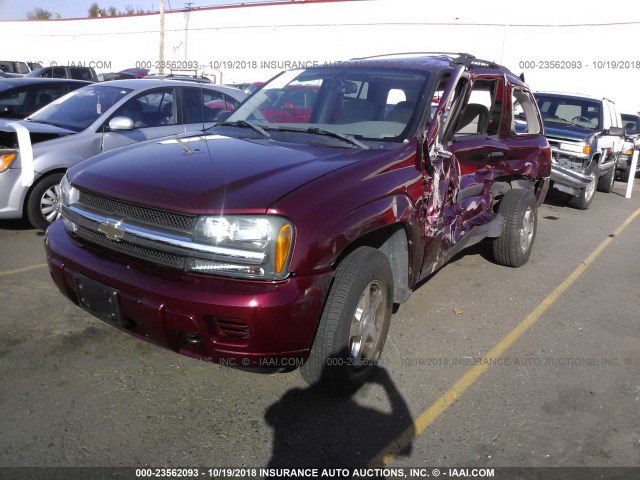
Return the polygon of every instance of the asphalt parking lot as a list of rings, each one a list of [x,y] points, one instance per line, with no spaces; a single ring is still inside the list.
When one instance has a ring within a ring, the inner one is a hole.
[[[350,399],[329,399],[305,385],[297,373],[258,375],[193,360],[140,341],[110,327],[67,301],[55,288],[45,264],[42,234],[21,222],[0,221],[0,466],[66,466],[353,467],[384,464],[392,467],[461,466],[603,467],[640,465],[640,262],[638,258],[640,216],[627,221],[640,207],[640,180],[636,180],[633,199],[624,199],[624,184],[617,184],[612,194],[597,193],[590,210],[580,211],[565,207],[552,196],[540,209],[537,239],[530,262],[518,270],[492,264],[483,245],[469,250],[425,282],[395,314],[381,365],[372,382]]]

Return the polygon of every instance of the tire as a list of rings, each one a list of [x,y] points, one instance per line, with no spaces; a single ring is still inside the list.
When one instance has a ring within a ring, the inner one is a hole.
[[[584,210],[588,209],[592,202],[595,195],[596,188],[598,181],[597,176],[595,170],[591,170],[590,174],[592,178],[591,182],[587,188],[583,189],[577,197],[572,197],[568,200],[567,205],[573,208]]]
[[[532,191],[521,189],[512,189],[505,193],[498,207],[498,212],[505,220],[502,235],[493,241],[493,252],[496,263],[511,267],[519,267],[525,264],[529,259],[537,231],[537,204],[536,199]]]
[[[388,258],[379,250],[369,247],[361,247],[346,256],[338,266],[324,308],[309,358],[300,370],[303,379],[310,385],[317,385],[330,392],[348,396],[353,393],[367,381],[381,355],[390,325],[393,301],[393,277]],[[362,342],[366,334],[368,341]]]
[[[59,183],[63,177],[63,173],[55,173],[44,177],[35,184],[28,198],[26,207],[28,219],[33,226],[42,230],[46,230],[51,223],[60,216],[59,210],[57,210],[60,193]]]
[[[597,189],[598,191],[606,193],[610,193],[613,189],[615,181],[616,168],[614,167],[610,168],[607,173],[598,180]]]

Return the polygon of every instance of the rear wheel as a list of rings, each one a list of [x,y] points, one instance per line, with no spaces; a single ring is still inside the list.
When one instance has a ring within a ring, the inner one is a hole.
[[[36,183],[31,192],[28,198],[26,208],[29,221],[33,226],[42,230],[46,230],[51,223],[57,219],[60,215],[59,205],[61,192],[59,184],[63,177],[62,173],[47,175]]]
[[[498,213],[504,217],[505,222],[502,235],[493,241],[493,251],[496,262],[502,265],[513,267],[523,266],[529,260],[537,229],[537,201],[532,191],[520,189],[514,189],[506,192],[498,207]]]
[[[592,170],[589,174],[591,178],[590,182],[586,188],[582,189],[577,197],[571,197],[567,203],[570,207],[578,209],[584,210],[588,209],[593,199],[595,193],[598,180],[595,170]]]
[[[393,279],[390,265],[386,255],[374,248],[362,247],[349,254],[338,266],[323,312],[309,358],[300,371],[305,381],[311,385],[319,383],[327,390],[345,395],[351,394],[367,381],[381,355],[390,325],[393,299]]]

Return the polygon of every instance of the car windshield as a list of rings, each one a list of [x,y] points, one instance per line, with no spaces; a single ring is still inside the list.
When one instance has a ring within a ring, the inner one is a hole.
[[[345,138],[375,141],[402,141],[411,135],[412,120],[425,90],[428,73],[389,69],[343,67],[339,68],[328,67],[284,72],[263,87],[224,121],[222,125],[234,124],[240,126],[254,125],[272,134],[282,131],[299,131],[332,137],[332,141]]]
[[[109,86],[91,85],[76,90],[57,100],[30,116],[28,120],[52,125],[79,132],[85,129],[113,105],[130,92],[132,89]]]
[[[601,107],[599,102],[593,100],[574,97],[566,97],[535,94],[536,100],[539,106],[544,124],[550,127],[567,127],[585,130],[594,131],[601,130]]]
[[[627,135],[635,135],[640,134],[640,117],[631,115],[622,115],[622,121]]]

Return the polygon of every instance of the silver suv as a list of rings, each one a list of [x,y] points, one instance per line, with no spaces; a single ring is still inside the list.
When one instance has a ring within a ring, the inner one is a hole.
[[[596,98],[585,95],[539,92],[534,94],[542,115],[545,133],[552,150],[552,166],[551,179],[555,188],[570,195],[569,206],[580,209],[588,209],[592,201],[596,190],[604,192],[611,192],[615,179],[616,165],[623,149],[625,131],[622,127],[621,115],[617,112],[614,102],[606,98]]]
[[[155,80],[137,79],[105,82],[81,88],[57,100],[23,120],[15,121],[0,120],[0,219],[21,218],[25,213],[32,225],[45,230],[58,216],[59,184],[67,168],[99,153],[136,142],[203,129],[213,125],[218,112],[232,110],[247,96],[240,89],[172,80]]]

